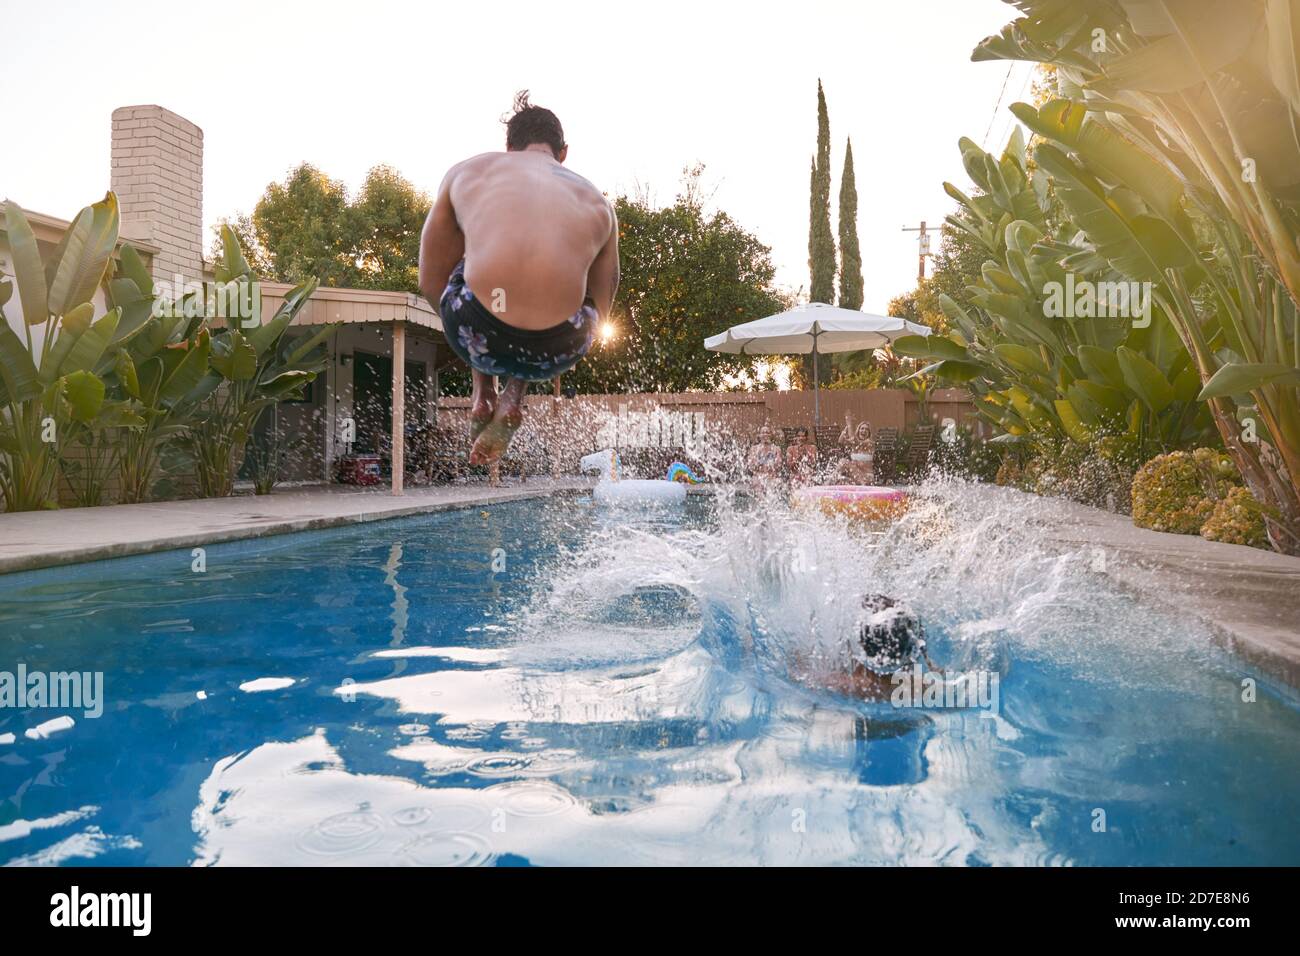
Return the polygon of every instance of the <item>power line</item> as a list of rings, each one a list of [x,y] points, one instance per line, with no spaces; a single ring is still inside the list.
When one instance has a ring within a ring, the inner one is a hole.
[[[984,131],[984,139],[980,146],[983,150],[987,150],[988,146],[988,134],[993,132],[993,125],[997,120],[997,111],[1001,108],[1002,100],[1006,94],[1006,85],[1011,77],[1011,70],[1015,70],[1015,61],[1013,60],[1006,70],[1006,75],[1002,79],[1002,90],[997,95],[997,103],[993,104],[993,116],[988,118],[988,129]]]
[[[1035,74],[1037,68],[1032,64],[1030,64],[1016,100],[1023,101],[1026,89],[1029,85]],[[1002,139],[1003,143],[1008,137],[1012,126],[1018,121],[1014,114],[1010,114],[1003,128]]]

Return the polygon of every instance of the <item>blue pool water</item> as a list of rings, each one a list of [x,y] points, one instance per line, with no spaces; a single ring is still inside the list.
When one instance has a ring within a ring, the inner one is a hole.
[[[1038,546],[1029,517],[966,488],[942,486],[889,535],[873,535],[754,504],[745,509],[694,497],[682,515],[640,516],[603,512],[583,497],[524,502],[208,548],[205,572],[193,571],[188,550],[0,578],[0,672],[104,672],[103,711],[0,708],[0,862],[11,864],[679,864],[683,863],[1200,864],[1299,864],[1300,713],[1289,698],[1219,649],[1200,628],[1118,594],[1094,561]],[[923,614],[936,667],[998,675],[998,706],[908,709],[850,699],[816,686],[809,662],[832,658],[865,590],[903,596]],[[1243,700],[1242,680],[1260,680],[1255,700]]]

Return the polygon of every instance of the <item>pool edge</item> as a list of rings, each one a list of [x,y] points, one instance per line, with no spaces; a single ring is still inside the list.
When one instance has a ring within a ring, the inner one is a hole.
[[[250,496],[130,505],[116,505],[97,510],[127,521],[157,519],[169,513],[168,520],[188,524],[225,518],[225,522],[148,537],[124,539],[120,535],[90,544],[60,546],[42,551],[39,545],[12,555],[0,554],[0,576],[12,574],[266,537],[320,530],[553,496],[579,494],[589,490],[590,481],[542,481],[533,487],[518,486],[475,489],[475,493],[451,498],[416,492],[400,497],[385,497],[382,492],[345,494],[297,492],[262,497]],[[262,515],[251,516],[239,508],[255,505],[293,506],[310,496],[333,505],[332,513],[308,515],[292,514],[281,517]],[[4,530],[6,519],[25,519],[26,530],[38,529],[41,524],[71,523],[86,515],[87,508],[56,511],[0,514],[0,531]]]

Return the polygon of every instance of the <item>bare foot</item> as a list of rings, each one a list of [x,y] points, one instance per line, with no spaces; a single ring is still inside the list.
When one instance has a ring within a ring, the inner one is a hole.
[[[491,423],[497,409],[497,395],[495,378],[473,369],[472,376],[473,387],[469,434],[470,440],[473,444],[485,428]]]
[[[472,465],[486,464],[498,461],[504,453],[523,420],[522,402],[527,383],[520,379],[511,378],[499,396],[495,413],[491,420],[480,432],[471,449],[469,461]]]

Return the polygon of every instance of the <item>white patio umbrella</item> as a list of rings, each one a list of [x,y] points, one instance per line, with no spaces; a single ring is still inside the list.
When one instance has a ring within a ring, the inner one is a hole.
[[[706,349],[733,354],[813,354],[815,397],[815,422],[820,425],[818,354],[882,348],[903,335],[929,335],[930,328],[902,318],[884,316],[817,303],[809,303],[785,312],[738,325],[705,340]]]

